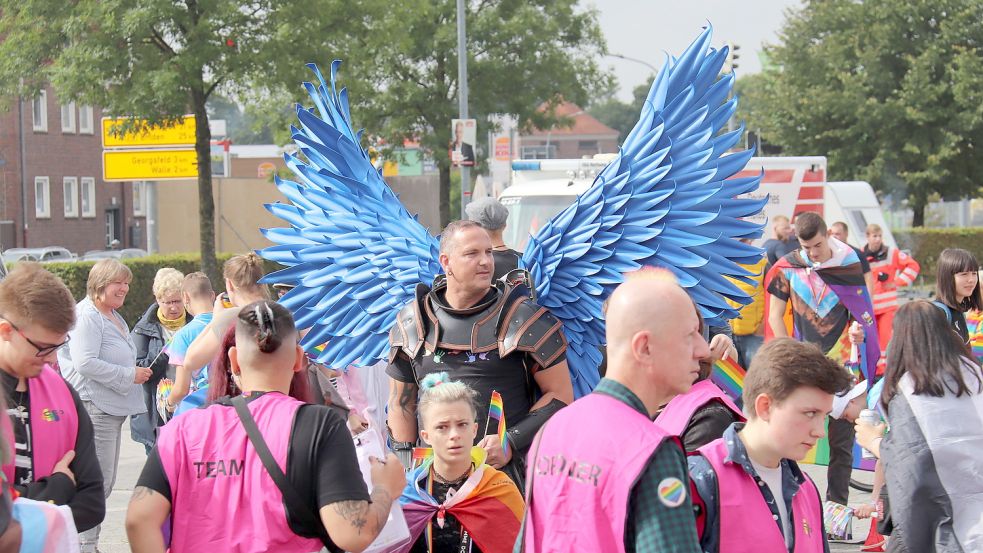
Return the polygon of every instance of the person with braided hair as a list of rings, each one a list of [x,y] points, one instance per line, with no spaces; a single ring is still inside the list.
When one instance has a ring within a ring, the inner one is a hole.
[[[204,550],[240,553],[272,551],[306,553],[326,547],[331,552],[364,550],[382,530],[394,501],[406,485],[402,465],[392,453],[384,460],[372,459],[371,477],[375,487],[368,493],[360,472],[353,442],[344,420],[326,406],[305,404],[289,394],[298,373],[305,381],[303,356],[293,318],[287,308],[266,299],[242,306],[235,320],[235,343],[227,351],[229,373],[241,393],[220,398],[207,406],[189,411],[164,426],[138,481],[127,514],[126,524],[132,550],[138,553],[170,551],[174,553]],[[169,518],[171,523],[170,543],[160,529]],[[213,373],[225,372],[216,365]]]

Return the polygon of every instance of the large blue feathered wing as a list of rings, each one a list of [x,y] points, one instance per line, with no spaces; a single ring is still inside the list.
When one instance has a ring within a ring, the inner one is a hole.
[[[340,62],[332,63],[330,88],[315,65],[309,65],[319,84],[304,83],[314,103],[314,109],[296,108],[300,127],[292,127],[292,137],[302,155],[286,155],[284,159],[298,181],[276,178],[276,186],[291,203],[267,204],[268,210],[291,225],[287,228],[265,229],[262,233],[275,244],[257,253],[288,268],[267,275],[264,282],[279,282],[296,286],[279,301],[294,313],[298,328],[312,328],[300,343],[307,352],[317,352],[317,360],[331,367],[344,368],[351,364],[368,365],[385,357],[388,350],[388,333],[400,308],[412,299],[417,283],[430,283],[440,271],[437,240],[401,204],[359,144],[360,134],[352,129],[346,89],[336,90],[335,78]],[[322,352],[318,346],[328,343]]]
[[[562,321],[569,344],[567,356],[576,396],[584,395],[596,386],[601,355],[597,348],[605,343],[602,303],[624,278],[623,273],[649,265],[669,268],[691,295],[710,325],[738,315],[725,301],[725,297],[746,304],[750,299],[725,277],[746,278],[751,274],[737,264],[753,264],[761,258],[761,249],[739,242],[737,238],[761,236],[761,225],[743,219],[760,213],[767,199],[736,199],[738,195],[756,190],[761,176],[726,180],[744,168],[753,152],[745,151],[724,156],[743,135],[743,128],[730,132],[721,132],[736,109],[736,98],[728,99],[734,75],[719,76],[728,51],[710,49],[711,30],[709,26],[681,57],[666,64],[655,79],[637,124],[626,138],[618,157],[600,173],[591,187],[532,237],[522,259],[535,281],[539,302]]]

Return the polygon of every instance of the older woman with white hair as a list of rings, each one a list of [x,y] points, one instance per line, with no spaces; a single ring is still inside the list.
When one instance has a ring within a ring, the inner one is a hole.
[[[186,310],[183,299],[183,289],[184,275],[176,269],[168,267],[157,270],[154,280],[152,290],[155,299],[138,322],[134,325],[131,335],[137,350],[136,365],[149,367],[153,371],[150,379],[143,384],[143,397],[147,410],[146,414],[135,416],[131,421],[131,435],[134,440],[144,445],[148,453],[154,444],[156,437],[155,428],[163,425],[165,421],[158,415],[156,407],[156,393],[159,382],[166,376],[173,380],[174,374],[166,374],[169,367],[169,359],[166,347],[170,344],[175,334],[194,318]]]
[[[127,417],[146,412],[140,386],[150,378],[152,370],[136,365],[136,347],[130,335],[128,325],[118,311],[125,301],[132,275],[130,269],[115,259],[105,259],[97,262],[90,271],[87,282],[87,296],[76,305],[76,324],[67,347],[59,351],[58,358],[63,376],[77,392],[92,421],[96,453],[103,475],[105,497],[109,497],[115,482],[120,450],[122,426]],[[79,534],[83,552],[95,552],[101,526]]]

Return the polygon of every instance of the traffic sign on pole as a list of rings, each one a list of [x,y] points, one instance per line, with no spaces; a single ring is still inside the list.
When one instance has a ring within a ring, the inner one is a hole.
[[[198,163],[196,151],[192,149],[147,149],[143,150],[129,149],[103,150],[103,181],[171,180],[197,178],[198,174]]]
[[[162,127],[158,126],[146,127],[146,120],[136,120],[135,125],[139,130],[119,134],[118,130],[127,124],[134,122],[134,118],[122,117],[116,118],[106,117],[102,118],[102,136],[103,148],[142,148],[165,147],[193,147],[195,143],[195,115],[186,115],[171,127]]]

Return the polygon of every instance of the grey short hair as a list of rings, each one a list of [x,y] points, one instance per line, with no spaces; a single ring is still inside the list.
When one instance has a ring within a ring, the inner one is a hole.
[[[455,245],[455,235],[461,231],[470,228],[483,228],[480,224],[471,220],[463,219],[449,223],[440,234],[440,253],[445,254],[449,253]]]

